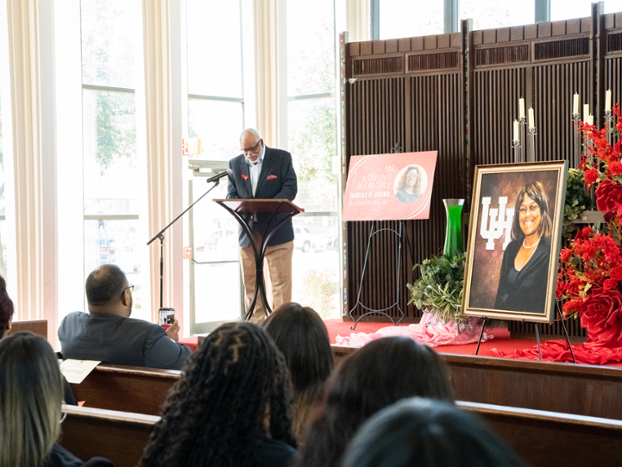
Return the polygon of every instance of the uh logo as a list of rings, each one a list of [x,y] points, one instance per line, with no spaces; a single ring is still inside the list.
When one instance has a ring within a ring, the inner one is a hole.
[[[495,246],[494,241],[502,237],[505,230],[505,238],[502,247],[504,251],[511,240],[511,233],[513,218],[515,213],[513,208],[506,208],[508,197],[499,197],[499,209],[494,208],[490,209],[491,197],[484,197],[482,200],[483,211],[482,212],[480,232],[481,237],[487,240],[486,246],[486,250],[494,250]]]

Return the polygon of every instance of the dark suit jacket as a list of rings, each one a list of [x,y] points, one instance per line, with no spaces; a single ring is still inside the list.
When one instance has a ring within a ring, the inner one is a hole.
[[[501,268],[498,290],[494,309],[540,313],[545,311],[551,243],[549,238],[542,238],[533,255],[520,271],[514,283],[510,284],[508,279],[510,271],[513,267],[516,256],[523,241],[511,241],[505,250]]]
[[[250,167],[243,154],[230,160],[229,167],[233,173],[229,178],[227,198],[232,199],[285,199],[293,201],[297,193],[297,178],[293,168],[291,154],[283,150],[266,147],[255,195],[253,197],[250,175]],[[272,246],[293,241],[294,235],[291,217],[274,233],[267,245]],[[258,214],[257,220],[253,221],[250,217],[245,219],[254,233],[263,234],[270,216]],[[249,246],[250,242],[243,230],[240,227],[240,236],[239,243],[241,247]],[[274,218],[271,225],[277,225],[285,216],[281,215]]]

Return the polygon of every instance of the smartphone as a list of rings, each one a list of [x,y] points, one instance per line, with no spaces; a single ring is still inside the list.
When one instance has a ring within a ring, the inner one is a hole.
[[[172,308],[161,308],[160,307],[159,312],[158,324],[163,325],[171,325],[173,324],[175,319],[174,314],[174,309]]]

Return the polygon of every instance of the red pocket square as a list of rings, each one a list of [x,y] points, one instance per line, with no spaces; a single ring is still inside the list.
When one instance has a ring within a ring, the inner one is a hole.
[[[267,178],[267,180],[270,180],[277,179],[277,176],[275,175],[269,175]]]
[[[241,174],[241,176],[244,180],[248,180],[249,178],[247,175],[243,174]]]

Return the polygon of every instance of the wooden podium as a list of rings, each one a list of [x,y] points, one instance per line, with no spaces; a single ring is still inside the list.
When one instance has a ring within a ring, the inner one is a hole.
[[[213,201],[220,205],[230,213],[237,221],[250,240],[250,244],[253,249],[256,267],[256,282],[254,295],[246,312],[245,320],[249,320],[253,313],[259,292],[267,314],[272,313],[266,295],[263,271],[263,266],[266,246],[279,227],[292,217],[305,211],[287,199],[214,199]],[[258,214],[270,216],[263,234],[252,230],[244,218],[256,219]],[[276,215],[286,215],[281,219],[276,223]]]

